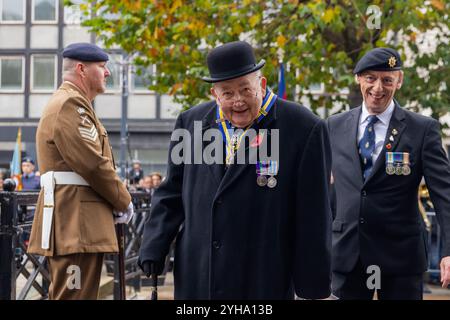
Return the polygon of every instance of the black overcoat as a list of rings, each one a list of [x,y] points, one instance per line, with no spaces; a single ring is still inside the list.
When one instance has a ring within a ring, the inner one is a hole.
[[[257,125],[257,129],[279,129],[279,171],[275,188],[257,186],[256,164],[233,164],[226,171],[221,164],[175,164],[170,158],[170,154],[179,141],[171,142],[167,177],[154,194],[150,219],[146,222],[140,254],[139,263],[148,260],[161,261],[168,252],[171,243],[176,236],[175,262],[174,269],[176,299],[293,299],[294,293],[303,298],[328,298],[330,287],[331,213],[328,198],[329,181],[331,168],[331,151],[325,122],[314,115],[306,108],[294,103],[278,99],[266,117]],[[176,122],[175,129],[184,128],[192,134],[194,130],[194,121],[202,121],[196,125],[203,132],[210,128],[217,128],[215,102],[208,102],[181,113]],[[267,132],[264,138],[273,140],[273,134]],[[240,147],[252,148],[248,142]],[[199,146],[204,148],[209,142]]]

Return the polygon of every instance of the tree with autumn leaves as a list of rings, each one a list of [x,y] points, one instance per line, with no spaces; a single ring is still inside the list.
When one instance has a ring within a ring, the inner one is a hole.
[[[276,90],[280,59],[284,62],[288,70],[285,75],[289,99],[299,101],[301,97],[309,97],[311,108],[353,105],[359,103],[360,95],[351,72],[357,60],[368,50],[374,47],[389,46],[400,50],[405,64],[405,83],[397,97],[401,104],[414,110],[430,109],[433,117],[438,118],[450,111],[449,97],[450,61],[448,16],[450,3],[442,0],[380,1],[343,0],[313,1],[276,0],[272,1],[250,0],[235,1],[229,0],[139,0],[87,0],[81,9],[88,18],[84,23],[109,47],[117,45],[134,57],[133,63],[139,68],[155,64],[157,72],[151,76],[152,90],[173,95],[175,100],[187,108],[209,98],[209,86],[200,79],[208,73],[205,61],[208,50],[222,43],[237,40],[246,40],[256,48],[257,57],[267,61],[264,71],[270,85]],[[309,87],[322,83],[326,93],[313,100]]]

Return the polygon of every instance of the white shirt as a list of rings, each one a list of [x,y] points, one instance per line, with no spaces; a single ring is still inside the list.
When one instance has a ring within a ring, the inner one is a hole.
[[[382,150],[386,135],[389,125],[394,109],[394,103],[392,99],[391,102],[387,108],[383,113],[377,115],[378,121],[374,124],[375,138],[375,149],[372,155],[372,164],[374,165],[376,161]],[[361,140],[368,123],[368,119],[369,113],[364,102],[363,101],[361,116],[360,116],[358,132],[358,144],[360,140]]]

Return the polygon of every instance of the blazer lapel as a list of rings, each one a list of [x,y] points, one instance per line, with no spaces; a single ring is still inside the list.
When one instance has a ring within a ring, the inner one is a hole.
[[[366,180],[364,185],[382,168],[385,163],[385,156],[386,152],[390,152],[394,151],[400,139],[400,138],[406,127],[406,123],[404,122],[405,116],[405,112],[398,103],[394,99],[395,107],[388,128],[384,142],[383,147],[375,163],[370,175]],[[390,148],[389,150],[385,147],[390,143]],[[394,139],[394,141],[390,141],[391,135]],[[398,133],[394,136],[393,131]]]
[[[211,128],[218,128],[216,121],[216,104],[213,105],[202,121],[202,136],[204,135],[205,131]],[[206,165],[210,171],[218,187],[221,182],[223,174],[223,165],[215,163],[213,164]],[[202,152],[208,144],[212,142],[202,140]]]
[[[356,176],[357,182],[362,185],[363,181],[363,177],[361,167],[361,163],[360,156],[358,150],[358,130],[359,120],[361,112],[361,106],[350,111],[350,115],[347,120],[345,134],[343,138],[346,144],[345,149],[349,150],[351,159],[351,167],[356,169],[354,171]],[[349,138],[346,137],[353,137]]]

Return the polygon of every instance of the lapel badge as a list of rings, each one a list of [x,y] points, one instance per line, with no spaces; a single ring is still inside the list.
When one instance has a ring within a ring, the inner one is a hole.
[[[394,136],[398,134],[398,131],[394,128],[392,131],[392,135],[394,135]]]
[[[264,136],[264,134],[262,133],[260,133],[251,141],[250,146],[253,147],[257,147],[262,143]]]
[[[394,141],[394,137],[392,135],[389,137],[389,141],[393,142]]]
[[[77,109],[77,110],[79,114],[84,114],[86,110],[84,108],[80,107]]]
[[[389,142],[386,146],[386,149],[389,150],[392,148],[391,142],[390,144]]]

